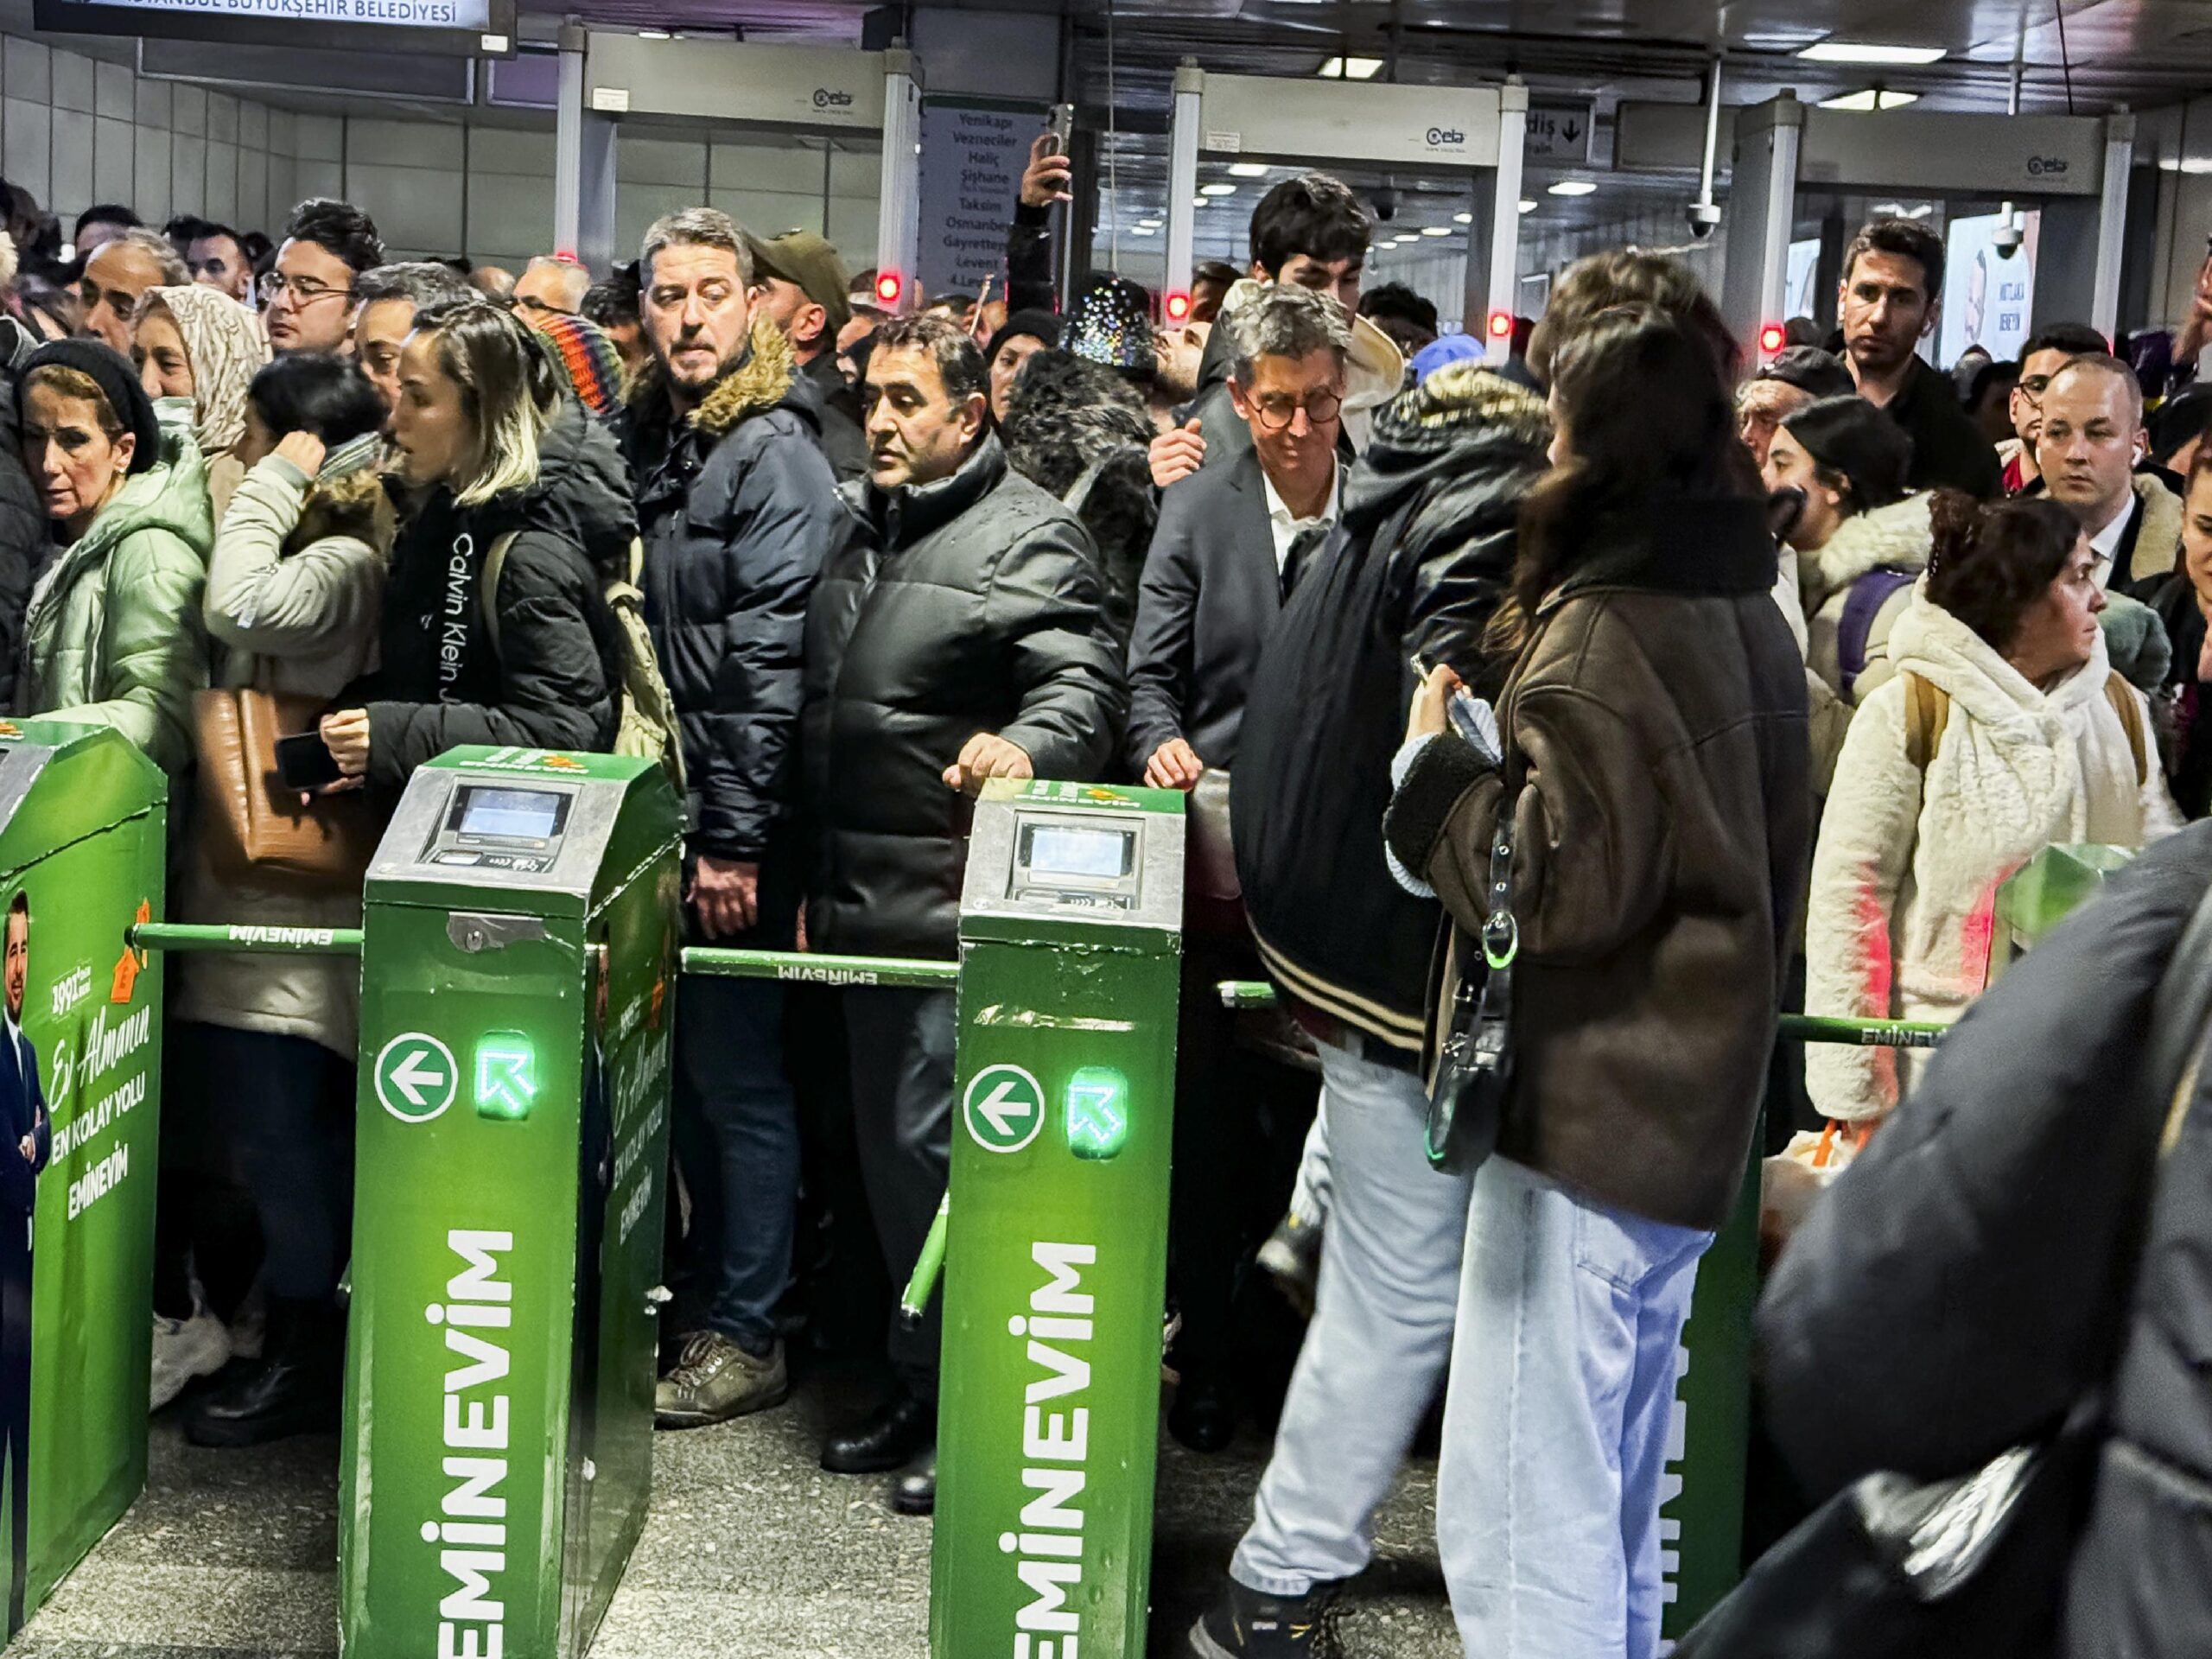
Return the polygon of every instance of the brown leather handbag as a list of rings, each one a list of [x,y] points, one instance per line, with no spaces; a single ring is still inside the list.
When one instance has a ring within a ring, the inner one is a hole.
[[[357,792],[318,797],[303,805],[298,791],[285,787],[276,768],[276,740],[315,729],[327,699],[248,687],[195,692],[193,710],[199,765],[197,817],[200,842],[214,874],[222,880],[280,886],[306,893],[358,893],[379,836],[379,826],[367,801]]]

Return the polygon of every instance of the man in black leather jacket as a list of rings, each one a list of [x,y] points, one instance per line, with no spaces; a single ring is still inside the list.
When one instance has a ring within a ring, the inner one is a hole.
[[[1094,780],[1114,756],[1128,702],[1120,642],[1103,614],[1103,582],[1081,520],[1011,468],[988,422],[985,368],[971,340],[946,318],[925,316],[889,321],[879,331],[867,367],[871,477],[844,492],[849,535],[817,584],[807,620],[803,741],[808,804],[817,855],[808,907],[809,944],[823,951],[890,957],[955,958],[968,801],[991,777]],[[944,1189],[950,1149],[955,994],[877,988],[847,991],[853,1096],[866,1185],[893,1279],[908,1276]],[[894,1323],[890,1344],[899,1389],[867,1424],[826,1444],[823,1467],[855,1474],[915,1465],[898,1489],[899,1506],[918,1513],[933,1506],[938,1324],[936,1315],[918,1332]]]

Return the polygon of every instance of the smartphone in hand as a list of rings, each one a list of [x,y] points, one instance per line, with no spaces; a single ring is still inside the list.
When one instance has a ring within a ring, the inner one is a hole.
[[[311,732],[277,739],[273,746],[278,775],[285,788],[306,791],[340,781],[343,774],[319,732]]]

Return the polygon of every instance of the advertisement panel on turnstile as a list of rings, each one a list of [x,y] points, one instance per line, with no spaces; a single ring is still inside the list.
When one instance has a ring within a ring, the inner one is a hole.
[[[156,917],[163,902],[167,783],[157,766],[112,729],[0,721],[0,919],[4,930],[4,1021],[0,1023],[0,1462],[8,1633],[12,1634],[139,1493],[146,1469],[154,1213],[162,1039],[161,975],[124,944],[130,924]]]

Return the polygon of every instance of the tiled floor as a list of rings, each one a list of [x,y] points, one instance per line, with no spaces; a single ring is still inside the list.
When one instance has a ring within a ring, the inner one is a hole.
[[[893,1516],[883,1503],[884,1481],[825,1476],[814,1460],[826,1413],[847,1407],[834,1386],[804,1387],[784,1408],[739,1423],[658,1439],[652,1510],[640,1546],[593,1649],[594,1659],[921,1659],[926,1653],[930,1523]],[[264,1659],[335,1652],[335,1440],[324,1438],[238,1453],[191,1449],[171,1421],[156,1421],[147,1492],[9,1648],[3,1659]],[[1211,1595],[1246,1518],[1267,1446],[1250,1435],[1224,1457],[1199,1459],[1164,1441],[1155,1557],[1153,1656],[1181,1655],[1183,1632]],[[1418,1464],[1377,1522],[1378,1562],[1347,1599],[1338,1636],[1346,1659],[1453,1659],[1458,1654],[1431,1542],[1434,1468]]]

